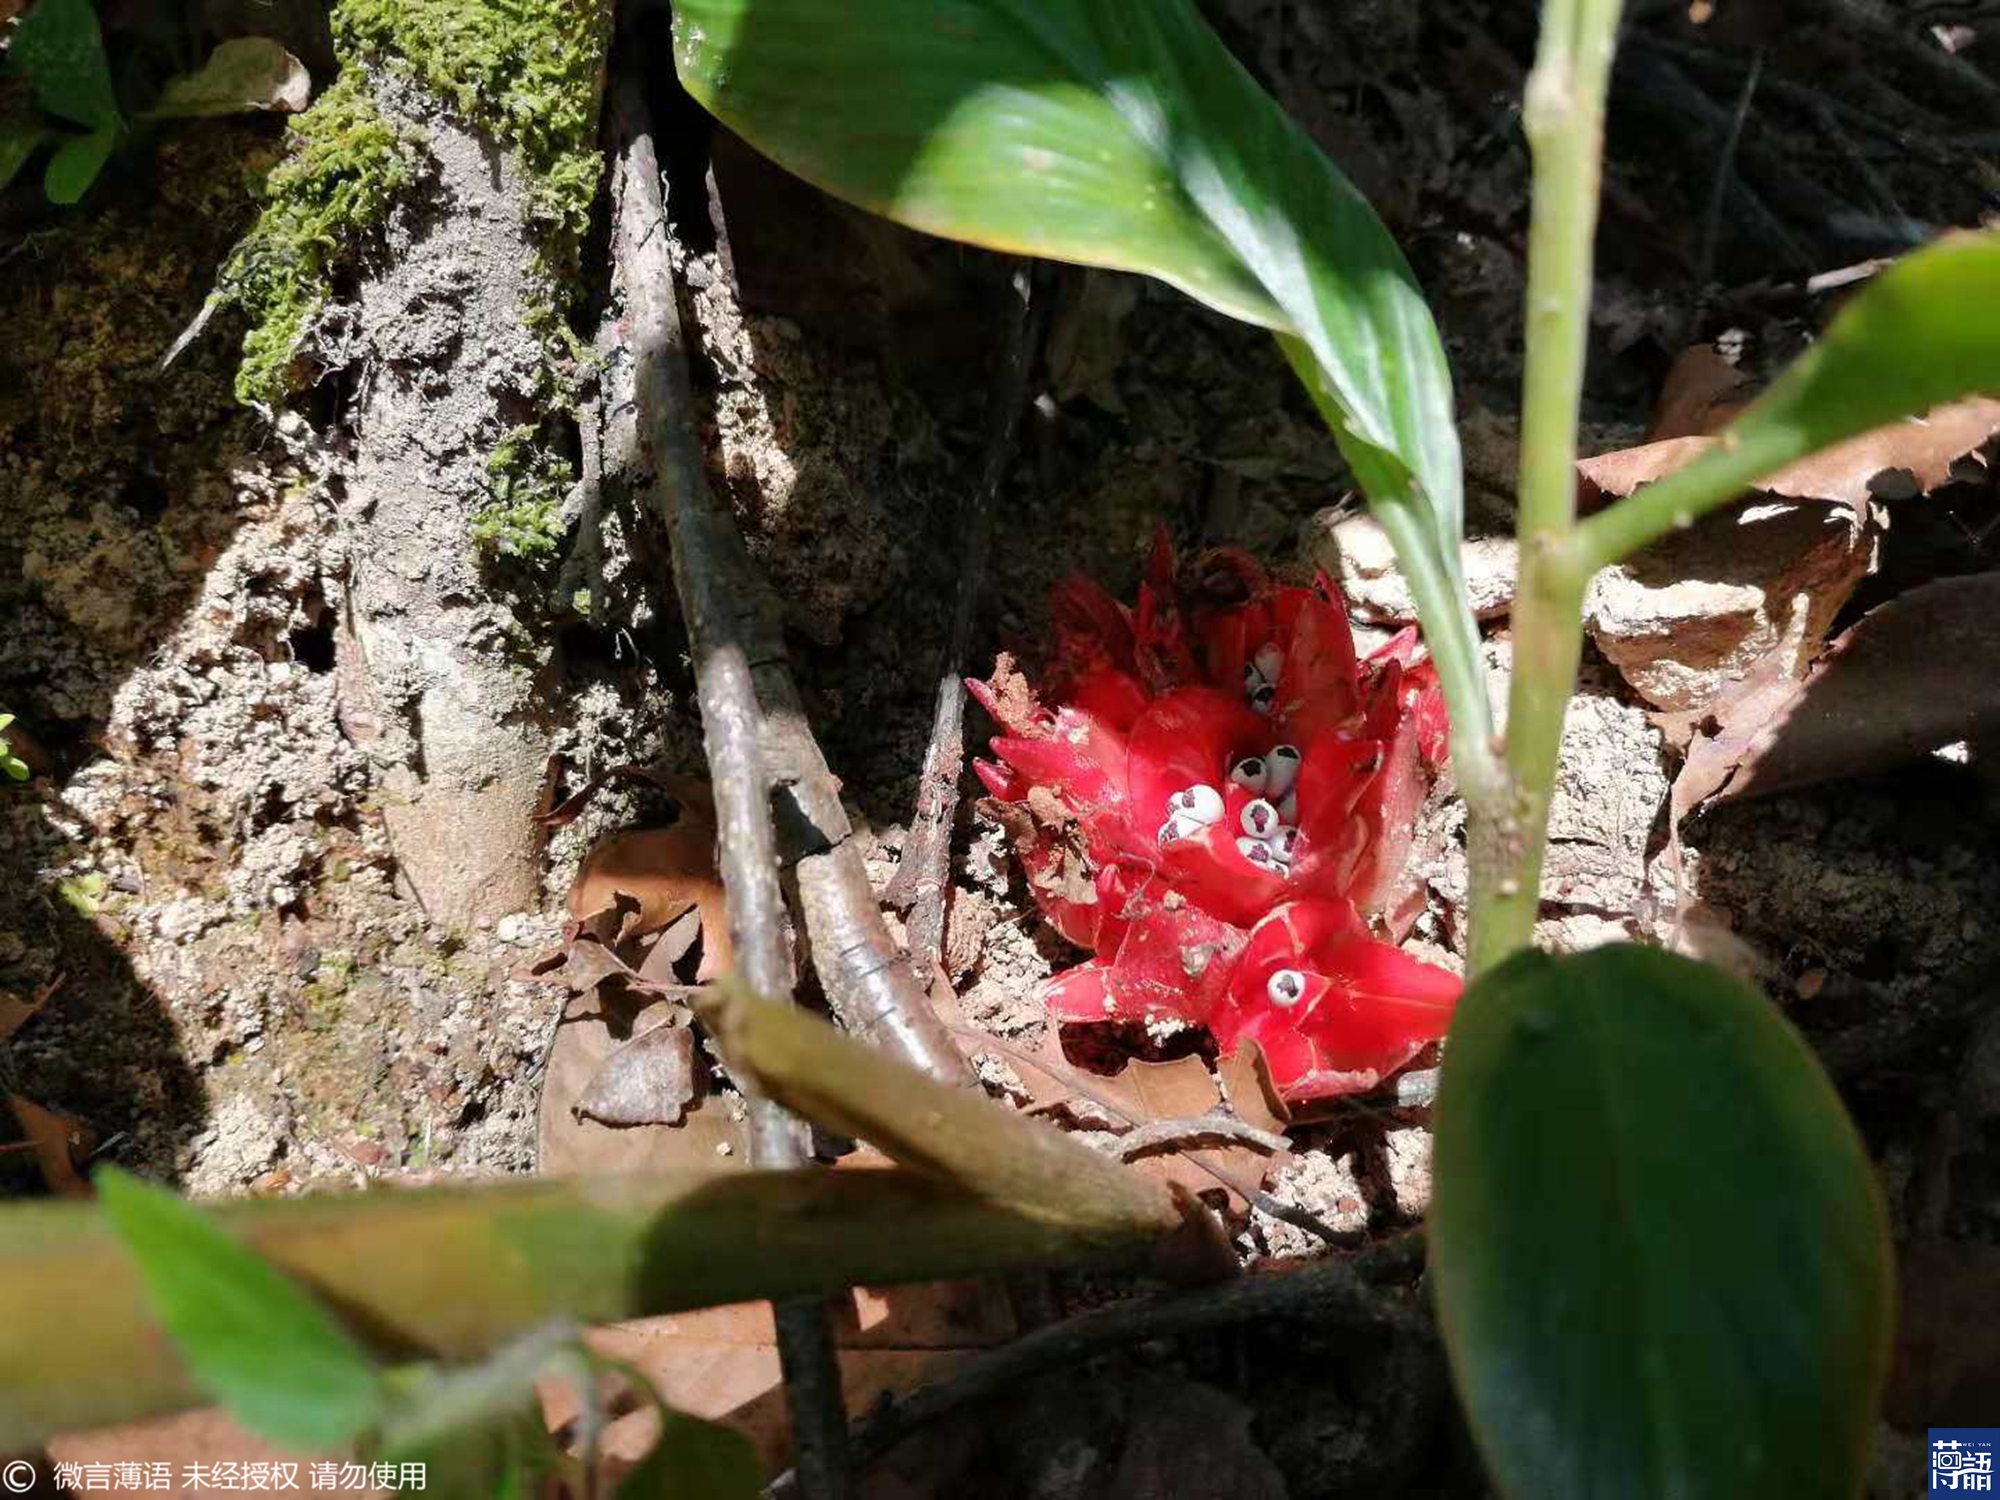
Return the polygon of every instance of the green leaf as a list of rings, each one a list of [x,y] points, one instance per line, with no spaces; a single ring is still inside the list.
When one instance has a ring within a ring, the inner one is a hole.
[[[322,1451],[346,1444],[383,1417],[386,1387],[366,1355],[312,1296],[173,1194],[110,1167],[94,1177],[102,1211],[135,1261],[156,1313],[196,1378],[245,1427],[281,1444]]]
[[[620,1500],[752,1500],[762,1492],[763,1477],[751,1442],[738,1431],[656,1404],[661,1423],[661,1435],[643,1460],[630,1471],[616,1492]]]
[[[33,83],[39,103],[51,114],[93,130],[119,124],[119,114],[95,9],[89,0],[38,0],[16,28],[7,58],[9,70],[27,76]]]
[[[1510,1497],[1589,1496],[1596,1500],[1735,1500],[1754,1495],[1825,1497],[1858,1495],[1889,1350],[1892,1275],[1884,1212],[1869,1160],[1832,1087],[1801,1039],[1761,995],[1718,970],[1666,953],[1622,944],[1562,960],[1524,952],[1473,984],[1448,1038],[1436,1120],[1436,1188],[1429,1228],[1437,1299],[1456,1381],[1490,1470]]]
[[[1462,483],[1448,368],[1433,322],[1404,258],[1366,202],[1226,50],[1187,0],[684,0],[675,6],[676,62],[685,87],[733,129],[792,171],[841,197],[928,232],[1011,251],[1155,275],[1223,312],[1273,329],[1310,353],[1315,395],[1333,408],[1340,442],[1372,496],[1421,494],[1434,565],[1456,570]]]
[[[1593,567],[1617,560],[1693,517],[1735,498],[1756,479],[1850,437],[1973,393],[2000,394],[2000,232],[1954,234],[1905,257],[1875,279],[1843,308],[1819,343],[1796,362],[1695,462],[1590,518],[1581,528],[1585,554]]]
[[[265,38],[240,38],[219,43],[200,72],[171,78],[165,86],[157,103],[146,114],[153,118],[204,117],[263,110],[296,112],[305,109],[310,95],[310,78],[303,64],[276,41]]]
[[[70,205],[79,202],[101,171],[116,143],[119,126],[107,125],[85,136],[64,135],[58,138],[61,142],[45,167],[44,190],[50,202],[60,205]]]

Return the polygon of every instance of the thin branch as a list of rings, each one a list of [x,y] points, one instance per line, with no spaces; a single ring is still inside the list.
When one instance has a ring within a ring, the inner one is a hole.
[[[1091,1083],[1088,1076],[1055,1061],[1038,1058],[989,1033],[963,1026],[952,1028],[953,1033],[1006,1058],[1017,1066],[1042,1072],[1091,1103],[1106,1116],[1135,1130],[1142,1124],[1122,1103]],[[1188,1159],[1227,1190],[1239,1196],[1254,1209],[1311,1234],[1332,1246],[1342,1245],[1343,1237],[1310,1211],[1281,1201],[1256,1183],[1224,1170],[1198,1155]]]
[[[1041,320],[1027,269],[1021,268],[1010,279],[1011,297],[1005,348],[989,397],[987,435],[971,499],[954,517],[960,537],[954,612],[938,675],[933,726],[918,789],[916,806],[897,873],[886,894],[892,904],[910,907],[907,942],[911,971],[921,980],[932,974],[943,950],[951,843],[963,763],[964,673],[989,545],[993,509],[1011,457]]]
[[[1273,1319],[1298,1319],[1340,1326],[1388,1327],[1406,1335],[1429,1339],[1429,1321],[1368,1282],[1370,1276],[1409,1268],[1413,1249],[1421,1256],[1422,1238],[1413,1232],[1346,1257],[1245,1277],[1218,1287],[1132,1300],[1078,1314],[974,1359],[938,1383],[880,1408],[856,1432],[856,1462],[862,1466],[882,1457],[917,1430],[968,1406],[1016,1391],[1025,1382],[1055,1371],[1071,1370],[1090,1358],[1134,1344]],[[765,1500],[789,1500],[797,1494],[795,1474],[787,1471],[765,1489]]]
[[[1232,1115],[1216,1111],[1201,1116],[1158,1120],[1135,1126],[1117,1142],[1117,1154],[1126,1161],[1145,1153],[1169,1148],[1180,1150],[1205,1142],[1226,1141],[1274,1154],[1288,1150],[1289,1142],[1285,1136],[1258,1128]]]
[[[674,576],[690,640],[719,836],[719,858],[737,967],[747,983],[765,997],[789,1002],[793,987],[786,908],[778,873],[765,759],[760,750],[761,717],[744,633],[724,575],[703,566],[688,538],[699,530],[707,508],[705,492],[663,464],[647,497],[665,522],[672,546]],[[664,450],[674,445],[664,434],[685,427],[689,408],[658,163],[642,86],[626,71],[616,80],[617,113],[624,142],[619,164],[617,229],[612,240],[617,291],[623,303],[637,434]],[[805,1492],[815,1500],[842,1500],[852,1493],[844,1402],[827,1305],[811,1297],[778,1301],[775,1308],[777,1341]],[[807,1137],[802,1123],[772,1100],[754,1093],[751,1102],[751,1160],[764,1171],[795,1170],[807,1161]]]
[[[778,851],[797,902],[813,965],[833,1011],[847,1030],[943,1081],[970,1083],[970,1073],[886,928],[833,775],[815,738],[787,662],[779,604],[768,580],[751,559],[732,517],[714,504],[695,433],[685,357],[674,360],[672,397],[677,420],[653,432],[663,489],[686,493],[700,500],[675,540],[690,566],[711,577],[733,610],[762,715],[758,738],[772,793]],[[720,246],[727,244],[718,201],[710,200]],[[730,259],[725,253],[720,268],[722,281],[735,291]],[[658,230],[663,257],[673,232],[663,219]],[[676,312],[675,349],[685,351]]]

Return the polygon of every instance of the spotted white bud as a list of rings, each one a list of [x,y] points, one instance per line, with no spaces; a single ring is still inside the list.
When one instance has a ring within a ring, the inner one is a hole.
[[[1219,789],[1206,785],[1195,785],[1173,795],[1169,802],[1170,813],[1184,815],[1204,826],[1220,821],[1225,811],[1224,799]]]
[[[1253,657],[1252,664],[1261,676],[1268,682],[1275,683],[1279,680],[1283,664],[1283,653],[1275,641],[1266,644],[1257,650]]]
[[[1306,975],[1295,969],[1281,969],[1272,974],[1267,983],[1267,996],[1273,1004],[1282,1008],[1290,1008],[1297,1005],[1304,997],[1307,986]]]
[[[1276,799],[1291,791],[1296,782],[1302,762],[1302,754],[1298,748],[1289,744],[1281,744],[1274,747],[1267,756],[1268,773],[1267,794]]]
[[[1239,852],[1252,864],[1265,869],[1275,868],[1275,862],[1267,844],[1262,839],[1247,837],[1239,837],[1236,842]]]
[[[1252,756],[1239,760],[1231,770],[1229,778],[1232,783],[1260,796],[1267,788],[1268,768],[1264,758]]]
[[[1262,798],[1258,798],[1245,805],[1238,819],[1245,835],[1261,840],[1267,839],[1282,823],[1276,806]]]
[[[1272,712],[1275,704],[1276,688],[1267,682],[1249,693],[1249,705],[1255,712],[1266,715]]]
[[[1268,681],[1258,670],[1254,663],[1246,662],[1243,671],[1243,684],[1246,694],[1254,693],[1258,688],[1267,685]]]
[[[1290,864],[1294,858],[1299,836],[1297,828],[1290,826],[1280,826],[1265,840],[1274,858],[1282,863]]]
[[[1298,801],[1296,792],[1288,792],[1276,800],[1275,804],[1279,812],[1282,823],[1296,826],[1298,819]]]
[[[1206,825],[1186,813],[1175,811],[1161,826],[1158,836],[1159,842],[1162,846],[1184,839],[1198,836]]]

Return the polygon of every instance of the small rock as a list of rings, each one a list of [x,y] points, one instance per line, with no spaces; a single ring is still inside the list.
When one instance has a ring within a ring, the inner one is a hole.
[[[1432,1191],[1432,1161],[1433,1139],[1429,1130],[1418,1127],[1387,1130],[1384,1141],[1388,1178],[1398,1214],[1409,1219],[1419,1219],[1428,1209]]]
[[[1595,577],[1585,603],[1585,621],[1598,647],[1636,691],[1663,710],[1699,710],[1766,656],[1778,653],[1788,671],[1798,672],[1823,640],[1834,618],[1873,563],[1875,538],[1845,505],[1756,501],[1725,507]]]
[[[1368,513],[1345,514],[1332,508],[1315,513],[1304,525],[1300,548],[1310,562],[1337,579],[1355,615],[1364,621],[1406,624],[1418,620],[1414,600],[1398,565],[1389,538],[1379,523]],[[1484,537],[1465,540],[1460,551],[1475,615],[1485,619],[1506,614],[1513,603],[1518,567],[1518,547],[1512,537]]]
[[[512,945],[518,945],[527,940],[531,935],[529,919],[524,915],[516,913],[501,917],[495,927],[495,934],[499,941]]]

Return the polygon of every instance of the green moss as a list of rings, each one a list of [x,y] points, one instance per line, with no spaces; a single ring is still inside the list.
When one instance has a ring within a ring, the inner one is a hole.
[[[610,8],[603,0],[340,0],[332,18],[344,65],[340,77],[294,125],[291,156],[266,179],[264,213],[229,265],[223,289],[252,319],[237,391],[245,402],[272,403],[286,395],[300,340],[329,295],[329,274],[354,251],[358,233],[380,222],[397,195],[414,181],[417,147],[376,112],[362,64],[396,71],[452,104],[462,117],[518,151],[530,182],[528,215],[539,230],[536,272],[545,289],[525,312],[548,354],[545,396],[564,405],[571,379],[557,373],[578,359],[566,312],[581,239],[587,229],[603,163],[595,141]]]
[[[290,392],[292,366],[305,331],[326,300],[331,272],[353,251],[358,233],[384,220],[393,201],[416,179],[416,144],[381,117],[358,71],[346,70],[290,128],[288,155],[263,179],[261,215],[226,264],[220,283],[222,295],[243,309],[251,322],[236,383],[237,397],[247,403],[274,404]]]
[[[560,511],[576,476],[570,463],[547,444],[536,427],[520,425],[505,435],[488,458],[490,504],[477,511],[472,526],[473,543],[490,560],[509,559],[532,563],[551,558],[559,551],[563,534]]]
[[[532,213],[559,233],[577,237],[587,230],[601,166],[596,140],[609,7],[598,0],[343,0],[333,15],[336,35],[350,50],[405,74],[455,105],[461,115],[519,151],[532,181]]]

